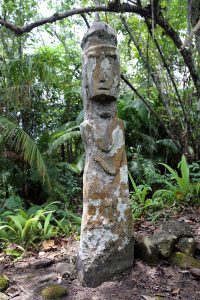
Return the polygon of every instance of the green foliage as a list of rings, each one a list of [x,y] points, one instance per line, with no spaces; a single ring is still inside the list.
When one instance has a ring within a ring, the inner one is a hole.
[[[170,172],[170,176],[162,175],[157,172],[153,171],[152,175],[155,180],[152,184],[157,184],[157,188],[155,192],[151,193],[152,189],[151,186],[145,185],[137,185],[129,172],[129,176],[132,187],[134,191],[130,193],[131,197],[131,203],[133,211],[133,215],[135,219],[143,217],[145,215],[149,215],[152,220],[154,220],[163,212],[171,207],[176,206],[177,208],[185,204],[200,204],[199,195],[200,197],[200,181],[192,183],[190,179],[190,166],[188,166],[185,156],[183,155],[178,165],[178,170],[176,171],[166,164],[160,163],[162,165]]]
[[[132,192],[130,193],[131,199],[131,204],[134,218],[137,219],[141,217],[145,214],[149,207],[153,206],[156,204],[151,200],[153,199],[147,198],[147,196],[151,190],[152,189],[148,186],[145,186],[141,185],[137,186],[129,171],[129,176],[134,192]]]
[[[31,166],[34,165],[36,166],[39,173],[42,178],[43,182],[47,182],[47,183],[50,187],[50,182],[49,177],[47,171],[46,165],[44,161],[43,157],[38,148],[36,144],[25,131],[20,128],[14,124],[14,123],[7,119],[1,116],[0,119],[0,133],[2,138],[12,147],[22,154],[25,161],[27,161]]]
[[[4,251],[6,254],[7,255],[14,259],[15,260],[22,258],[23,254],[24,256],[25,249],[22,247],[16,244],[9,244],[5,249]]]
[[[16,209],[20,207],[23,207],[23,201],[20,197],[15,195],[11,195],[10,197],[6,199],[4,205],[4,209],[11,210]]]
[[[81,219],[77,215],[66,208],[60,206],[60,204],[55,202],[48,205],[43,208],[37,206],[33,207],[27,211],[20,209],[16,209],[12,211],[6,211],[1,215],[0,228],[0,240],[6,241],[12,243],[16,243],[21,246],[26,248],[31,245],[34,245],[36,242],[60,235],[72,233],[77,233],[79,230]],[[10,253],[7,253],[12,256],[19,256],[19,248],[8,247],[6,251]]]
[[[59,146],[60,146],[68,141],[71,141],[80,137],[80,133],[79,126],[74,126],[74,122],[70,122],[66,124],[64,125],[66,126],[62,126],[62,130],[58,131],[52,135],[50,142],[49,153],[51,153]]]
[[[50,216],[51,218],[51,212],[44,210],[39,210],[34,214],[30,216],[23,210],[17,210],[15,215],[13,214],[7,215],[6,218],[8,220],[6,226],[4,221],[2,224],[4,224],[0,227],[1,231],[0,238],[7,239],[8,241],[12,241],[17,243],[25,247],[32,244],[37,240],[39,235],[40,239],[44,239],[56,235],[57,232],[53,229],[55,228],[49,224]]]
[[[185,156],[183,155],[180,162],[179,161],[178,168],[180,173],[180,177],[177,171],[173,170],[171,167],[165,164],[161,164],[170,172],[171,176],[171,181],[174,182],[175,180],[175,185],[170,182],[166,182],[170,189],[168,190],[164,190],[162,191],[166,196],[168,192],[174,199],[175,200],[182,200],[187,201],[188,199],[189,201],[192,196],[198,196],[200,190],[199,185],[200,187],[200,182],[195,183],[191,183],[190,178],[189,166],[188,165]],[[156,194],[161,194],[161,191],[157,190]]]

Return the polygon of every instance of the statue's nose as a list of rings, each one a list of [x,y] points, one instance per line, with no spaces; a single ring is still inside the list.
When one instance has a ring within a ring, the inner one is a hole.
[[[100,70],[99,82],[100,81],[102,83],[106,82],[107,78],[105,71],[105,70],[101,65]]]

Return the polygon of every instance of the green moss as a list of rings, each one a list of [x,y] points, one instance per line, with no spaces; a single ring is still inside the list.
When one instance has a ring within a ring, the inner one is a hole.
[[[41,295],[46,299],[58,299],[60,298],[68,295],[68,289],[62,286],[58,285],[51,285],[47,287],[42,290]]]
[[[9,279],[4,275],[0,275],[0,292],[6,290],[8,288],[9,284]]]
[[[174,264],[183,269],[196,268],[200,268],[200,260],[194,258],[185,254],[178,252],[176,253],[174,253],[170,258],[171,263]]]

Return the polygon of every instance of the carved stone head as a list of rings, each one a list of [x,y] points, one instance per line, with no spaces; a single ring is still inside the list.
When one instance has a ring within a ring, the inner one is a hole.
[[[103,22],[95,22],[89,29],[84,36],[81,44],[83,51],[83,59],[82,84],[83,97],[85,102],[90,101],[107,102],[112,101],[117,99],[119,91],[120,79],[120,67],[119,56],[117,48],[117,41],[116,34],[113,28],[107,24]]]

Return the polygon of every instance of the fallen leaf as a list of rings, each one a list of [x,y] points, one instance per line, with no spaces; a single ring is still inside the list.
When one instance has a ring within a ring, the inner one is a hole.
[[[156,300],[156,297],[149,296],[145,295],[140,295],[146,300]]]
[[[42,244],[43,249],[45,250],[49,250],[53,248],[54,248],[55,244],[54,240],[44,240]]]
[[[171,294],[174,295],[178,295],[181,289],[179,288],[174,288],[173,290],[172,288]]]
[[[153,280],[156,276],[157,269],[155,268],[150,269],[148,272],[147,270],[147,275],[149,275]]]

